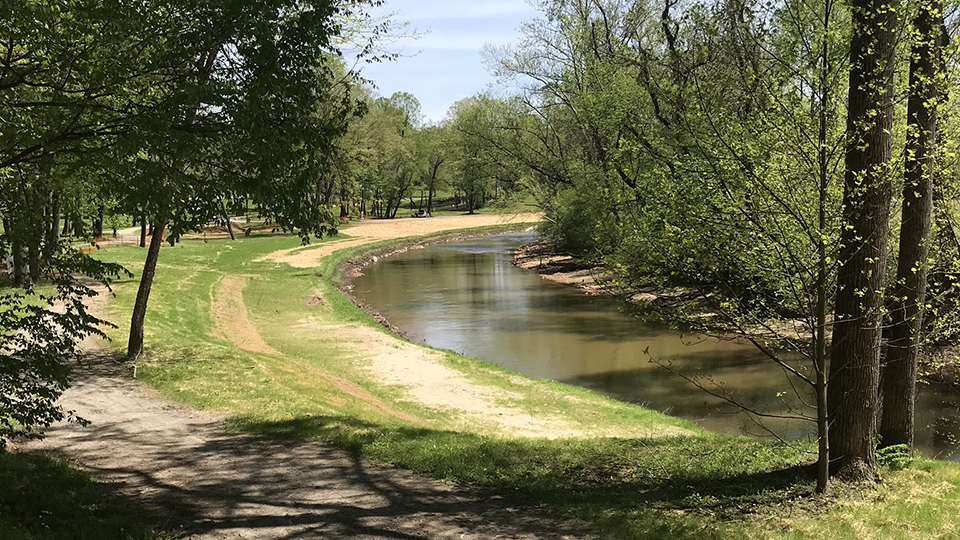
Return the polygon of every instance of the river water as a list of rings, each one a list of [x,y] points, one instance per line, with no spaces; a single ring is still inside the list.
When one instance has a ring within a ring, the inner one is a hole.
[[[627,312],[629,308],[617,299],[585,295],[574,288],[545,281],[537,273],[512,266],[512,251],[522,243],[536,239],[531,234],[511,234],[433,246],[392,256],[368,267],[353,283],[355,296],[383,314],[411,340],[454,351],[525,374],[585,387],[606,395],[690,420],[704,428],[722,433],[799,438],[816,434],[813,422],[784,418],[759,418],[699,389],[679,374],[698,377],[701,385],[734,398],[754,412],[780,416],[813,415],[812,398],[801,382],[787,378],[784,371],[747,343],[681,334],[677,331],[644,323]],[[925,456],[960,461],[960,392],[948,386],[920,385],[917,410],[917,448]]]

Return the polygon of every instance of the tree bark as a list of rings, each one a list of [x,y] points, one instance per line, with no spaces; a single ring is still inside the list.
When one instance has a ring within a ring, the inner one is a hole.
[[[35,284],[39,282],[41,270],[41,248],[40,243],[41,231],[31,231],[28,240],[28,261],[30,281]]]
[[[332,178],[328,179],[325,174],[322,178],[324,184],[323,203],[325,205],[330,205],[332,200],[335,184],[334,180]]]
[[[52,197],[51,208],[51,220],[48,235],[48,250],[55,250],[55,245],[59,242],[60,232],[61,211],[58,194],[54,193]]]
[[[152,230],[152,235],[132,315],[127,354],[128,359],[135,360],[143,353],[144,323],[148,300],[155,274],[160,248],[163,241],[163,233],[167,222],[158,220]]]
[[[45,264],[48,264],[53,257],[59,243],[60,209],[59,195],[55,190],[47,194],[46,205],[50,211],[45,214],[46,220],[44,224],[43,241],[44,247],[41,255]],[[54,158],[51,154],[41,162],[41,174],[45,185],[48,186],[52,185],[51,179]]]
[[[147,225],[147,220],[145,212],[141,213],[140,220],[140,232],[139,247],[146,247]]]
[[[97,210],[97,214],[93,222],[93,234],[92,232],[94,238],[101,238],[103,235],[103,230],[105,207],[103,204],[99,204]]]
[[[892,325],[885,363],[882,372],[882,413],[880,425],[881,445],[886,446],[905,444],[912,454],[914,446],[914,406],[916,391],[915,385],[921,328],[925,302],[931,223],[937,130],[938,71],[942,5],[939,0],[921,2],[914,22],[915,40],[912,46],[910,70],[910,93],[908,97],[908,126],[905,153],[905,168],[897,277],[894,287],[894,305],[891,313]]]
[[[235,236],[232,227],[231,221],[223,200],[223,197],[221,196],[219,201],[222,214],[224,220],[230,236],[231,240],[235,240]]]
[[[846,155],[843,204],[843,226],[839,258],[838,287],[831,354],[828,403],[831,421],[829,440],[832,473],[855,480],[874,480],[876,467],[875,448],[879,402],[880,345],[889,211],[891,192],[889,175],[891,154],[892,103],[897,8],[888,0],[853,0],[853,32],[851,40]]]
[[[830,166],[828,152],[828,136],[829,120],[828,111],[831,104],[831,99],[829,39],[826,30],[830,28],[831,15],[833,8],[832,2],[828,1],[824,3],[823,19],[824,28],[819,61],[821,70],[819,84],[820,101],[818,115],[818,224],[821,235],[817,246],[818,256],[816,290],[817,299],[815,309],[816,327],[814,331],[815,344],[814,357],[815,378],[814,385],[817,407],[818,456],[816,493],[825,494],[829,487],[829,467],[830,459],[829,446],[828,387],[827,382],[828,354],[827,350],[828,280],[827,236],[824,234],[828,228],[827,211],[827,203],[830,180]]]
[[[13,284],[16,287],[22,287],[25,283],[23,252],[22,242],[18,237],[15,230],[12,236],[12,244],[11,242],[13,270],[12,268]]]

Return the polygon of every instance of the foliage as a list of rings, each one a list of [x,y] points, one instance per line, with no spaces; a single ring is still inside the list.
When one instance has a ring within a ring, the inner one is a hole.
[[[518,102],[514,100],[498,99],[486,94],[482,94],[455,102],[448,111],[449,141],[453,171],[451,183],[461,204],[471,214],[485,205],[488,200],[500,198],[501,194],[514,191],[521,183],[523,170],[516,161],[516,142],[518,123],[522,119]]]
[[[877,449],[876,456],[878,466],[894,470],[902,470],[908,468],[914,460],[910,454],[910,448],[905,444],[898,444],[882,447]]]
[[[47,276],[51,285],[29,287],[25,289],[3,289],[0,294],[0,348],[3,352],[0,358],[0,449],[10,439],[16,437],[36,438],[41,436],[42,429],[65,417],[82,422],[56,403],[69,384],[72,365],[78,360],[78,345],[87,335],[105,336],[100,327],[107,324],[89,312],[83,301],[99,294],[88,284],[91,279],[104,284],[121,272],[120,265],[100,263],[62,243],[54,255]]]

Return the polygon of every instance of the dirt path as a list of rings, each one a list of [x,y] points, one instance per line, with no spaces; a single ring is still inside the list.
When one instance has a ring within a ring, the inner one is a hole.
[[[294,368],[305,377],[325,380],[343,393],[353,397],[376,409],[402,420],[420,425],[420,420],[407,414],[395,410],[359,386],[347,380],[307,363],[284,355],[266,343],[248,317],[246,307],[243,302],[242,292],[247,278],[258,276],[230,275],[222,279],[219,288],[219,293],[212,305],[212,317],[219,332],[240,349],[274,356],[283,361],[288,369]],[[270,376],[270,371],[262,363],[258,363],[258,368]]]
[[[297,268],[308,268],[316,266],[319,259],[339,250],[384,240],[429,234],[445,231],[502,224],[534,222],[541,220],[541,216],[537,214],[507,214],[501,215],[449,216],[417,219],[385,220],[366,220],[357,225],[342,229],[345,239],[312,246],[307,246],[278,251],[256,260],[257,262],[272,261],[288,264]]]
[[[576,531],[538,516],[535,509],[518,509],[483,492],[425,479],[408,472],[368,463],[350,454],[310,443],[278,444],[223,430],[221,425],[223,418],[169,402],[129,378],[129,365],[122,368],[110,358],[90,352],[88,365],[63,400],[64,405],[94,423],[88,428],[62,424],[50,429],[46,440],[28,445],[27,449],[52,451],[70,458],[111,485],[133,511],[184,539],[281,539],[304,538],[345,539],[527,539],[576,537]]]

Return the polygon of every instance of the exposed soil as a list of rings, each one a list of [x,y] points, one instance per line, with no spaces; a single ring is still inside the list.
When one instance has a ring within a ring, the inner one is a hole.
[[[338,250],[367,244],[383,240],[430,234],[445,231],[502,224],[533,222],[539,221],[542,217],[537,214],[507,214],[497,215],[454,216],[393,220],[366,220],[342,230],[349,237],[343,240],[293,248],[272,253],[257,260],[257,262],[270,261],[281,262],[297,268],[310,268],[316,266],[320,258],[324,257]]]
[[[579,288],[587,295],[606,295],[615,296],[632,303],[647,304],[665,300],[669,301],[681,298],[690,291],[679,290],[666,292],[651,286],[628,290],[613,283],[611,273],[600,266],[588,264],[568,254],[563,253],[552,241],[540,241],[522,246],[514,253],[514,263],[517,267],[534,271],[540,274],[542,278],[550,281]]]
[[[63,423],[49,429],[45,440],[22,445],[18,450],[55,452],[99,476],[142,518],[186,539],[250,538],[411,539],[574,538],[583,536],[575,524],[545,519],[539,509],[521,506],[484,492],[424,478],[313,443],[280,443],[224,430],[224,417],[170,402],[133,379],[131,365],[119,363],[97,343],[85,343],[86,360],[62,400],[63,407],[92,422],[88,428]],[[490,422],[521,437],[563,433],[569,427],[545,418],[533,418],[498,402],[510,397],[470,383],[462,375],[437,363],[442,353],[405,343],[368,327],[333,322],[322,314],[328,303],[315,291],[305,293],[305,301],[318,309],[317,318],[300,322],[316,335],[332,335],[315,329],[333,330],[343,346],[372,361],[367,369],[382,382],[406,387],[409,397],[439,408],[456,407],[468,422]],[[282,358],[284,368],[329,382],[348,399],[357,399],[415,425],[421,420],[394,410],[355,384],[283,354],[265,342],[247,316],[241,293],[249,275],[225,276],[212,306],[217,332],[229,337],[240,348]],[[374,223],[353,228],[352,245],[391,237],[389,227],[395,226],[393,237],[507,222],[497,215]],[[270,259],[303,266],[332,251],[328,245],[273,254]],[[515,216],[514,221],[530,220],[536,216]]]
[[[561,284],[574,286],[591,295],[608,294],[610,290],[608,286],[609,275],[598,267],[584,264],[572,256],[559,252],[555,245],[549,242],[542,241],[521,246],[514,254],[514,263],[517,267],[536,271],[545,279]]]
[[[212,304],[212,316],[216,326],[223,336],[232,342],[240,349],[274,356],[283,361],[287,369],[294,369],[313,379],[323,379],[345,394],[357,399],[374,408],[402,420],[419,424],[420,420],[407,414],[395,410],[356,384],[305,362],[285,356],[265,342],[254,325],[250,322],[242,296],[242,291],[246,283],[246,278],[257,276],[229,275],[222,279],[216,300]],[[271,374],[266,367],[260,364],[259,368],[266,373]]]

